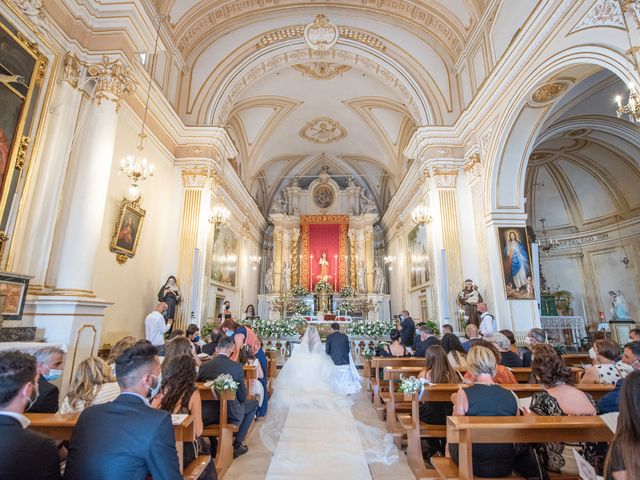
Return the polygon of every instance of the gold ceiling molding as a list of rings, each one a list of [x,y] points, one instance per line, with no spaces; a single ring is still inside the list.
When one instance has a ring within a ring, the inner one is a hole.
[[[529,161],[534,163],[541,162],[550,158],[553,154],[549,152],[540,152],[536,151],[531,154],[529,158]]]
[[[567,137],[572,137],[570,138],[579,137],[583,137],[590,133],[590,129],[585,128],[581,128],[579,129],[571,130],[564,135]]]
[[[552,82],[544,85],[535,90],[532,96],[534,101],[540,103],[547,102],[556,98],[567,90],[567,84],[563,82]]]
[[[329,50],[336,44],[340,37],[339,28],[333,23],[323,14],[319,14],[315,18],[313,22],[307,25],[304,30],[304,38],[308,45],[312,50],[323,51]]]
[[[305,25],[297,25],[273,30],[263,35],[256,44],[256,48],[260,49],[282,41],[299,38],[303,37],[306,27]],[[364,31],[345,26],[339,26],[338,31],[341,38],[349,39],[364,44],[380,51],[384,52],[386,48],[381,39]]]
[[[346,65],[327,62],[315,62],[310,64],[296,64],[292,65],[292,68],[316,80],[329,80],[350,70],[353,67]]]
[[[347,131],[339,122],[328,117],[317,117],[306,123],[299,132],[300,137],[313,143],[320,144],[327,144],[339,141],[347,136]]]
[[[438,9],[437,5],[429,5],[424,2],[418,3],[408,0],[333,0],[331,7],[344,7],[384,16],[390,15],[409,23],[432,37],[434,41],[439,42],[447,49],[453,58],[461,53],[465,39],[465,28],[457,19],[449,17],[444,11]],[[202,3],[180,19],[174,29],[176,45],[185,57],[215,30],[224,30],[224,25],[240,18],[246,18],[253,14],[265,14],[289,9],[293,6],[300,9],[300,2],[296,0],[262,0],[258,1],[236,0],[222,4],[218,2]],[[341,30],[340,36],[345,36]]]

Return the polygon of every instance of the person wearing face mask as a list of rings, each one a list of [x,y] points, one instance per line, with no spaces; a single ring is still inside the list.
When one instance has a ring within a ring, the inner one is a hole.
[[[23,414],[38,398],[38,372],[35,359],[30,355],[16,351],[0,352],[0,430],[2,434],[0,438],[0,478],[7,480],[18,480],[29,479],[60,480],[60,470],[58,448],[52,439],[27,428],[30,422]]]
[[[200,331],[198,326],[194,324],[190,324],[186,330],[186,336],[193,344],[196,354],[202,353],[201,347],[199,343],[200,339],[199,331]]]
[[[528,333],[525,339],[525,343],[531,348],[535,344],[547,343],[547,338],[546,334],[543,329],[537,328],[532,328]],[[531,367],[533,356],[531,349],[527,349],[522,355],[522,367]]]
[[[86,408],[81,414],[73,430],[64,480],[113,479],[144,480],[151,475],[154,479],[179,480],[183,478],[180,472],[171,417],[168,411],[151,408],[148,398],[151,391],[157,388],[160,372],[160,363],[154,347],[147,342],[139,342],[123,352],[116,362],[116,376],[122,392],[114,401]]]
[[[37,400],[31,407],[29,413],[56,413],[59,408],[59,390],[57,386],[52,383],[57,380],[62,376],[65,352],[59,348],[55,347],[48,347],[37,350],[34,354],[39,374],[38,384],[39,396]]]
[[[602,414],[619,411],[619,402],[621,389],[625,379],[621,379],[616,382],[615,389],[600,399],[597,404],[599,414]],[[640,371],[640,341],[634,341],[626,344],[624,348],[624,351],[621,362],[627,365],[635,371]]]

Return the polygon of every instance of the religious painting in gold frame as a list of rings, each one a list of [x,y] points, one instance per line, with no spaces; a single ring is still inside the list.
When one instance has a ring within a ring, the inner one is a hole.
[[[122,200],[121,206],[111,243],[110,250],[116,254],[116,259],[118,263],[123,264],[127,259],[135,256],[141,233],[143,222],[146,212],[141,206],[141,197],[134,201],[130,201],[126,199]]]
[[[232,289],[236,289],[236,278],[238,262],[239,238],[231,228],[226,225],[221,225],[217,224],[214,228],[214,239],[212,248],[210,281],[217,285]]]
[[[415,289],[422,288],[429,283],[430,279],[429,272],[429,267],[428,234],[426,224],[418,224],[409,232],[407,237],[408,243],[409,262],[410,266],[409,272],[410,288]]]
[[[508,300],[532,300],[536,298],[534,287],[532,261],[529,241],[526,228],[522,227],[499,227],[498,232],[501,260],[505,290],[505,295]]]
[[[31,139],[28,135],[32,128],[35,106],[41,90],[47,64],[47,58],[39,52],[37,45],[31,42],[6,21],[5,17],[0,17],[0,222],[0,253],[4,247],[4,242],[7,238],[7,228],[14,198],[19,187],[22,173],[25,167],[27,153]]]

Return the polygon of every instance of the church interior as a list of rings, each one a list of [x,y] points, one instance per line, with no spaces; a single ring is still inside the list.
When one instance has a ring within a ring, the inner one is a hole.
[[[198,391],[202,397],[226,405],[215,384],[199,386],[205,365],[220,353],[205,347],[228,335],[239,350],[249,344],[258,364],[246,370],[244,379],[260,383],[261,399],[268,398],[244,442],[238,439],[244,427],[206,426],[195,434],[174,423],[176,437],[210,438],[211,457],[199,455],[188,468],[179,447],[180,475],[176,478],[480,479],[472,431],[478,443],[489,443],[483,425],[459,421],[457,401],[445,424],[429,426],[422,413],[426,397],[447,404],[458,387],[429,392],[425,385],[460,382],[431,380],[429,352],[418,355],[419,344],[435,334],[454,370],[471,385],[485,373],[474,372],[470,347],[477,341],[497,345],[496,351],[520,357],[520,367],[508,367],[521,413],[534,409],[540,385],[550,391],[534,360],[545,355],[532,344],[551,345],[576,387],[594,402],[619,389],[640,388],[632,371],[640,369],[640,3],[637,0],[4,0],[0,2],[0,354],[18,351],[34,356],[43,379],[49,370],[61,371],[52,382],[62,405],[88,359],[108,359],[125,338],[145,340],[167,352],[175,334],[187,336],[198,350]],[[333,359],[339,375],[348,375],[328,346],[336,328],[346,335],[348,361],[359,386],[350,396],[353,406],[341,413],[353,436],[334,441],[348,452],[354,442],[363,445],[352,457],[302,451],[310,434],[322,452],[332,449],[322,423],[302,420],[291,405],[278,445],[270,450],[263,434],[280,406],[300,350],[310,355],[319,348]],[[618,432],[598,415],[562,413],[567,423],[576,417],[573,438],[546,424],[538,430],[507,420],[496,435],[507,443],[557,440],[610,443],[599,463],[572,449],[590,468],[614,480],[640,478],[619,442],[623,419],[618,417]],[[385,433],[384,445],[399,453],[372,462],[363,432],[367,427]],[[591,367],[598,380],[599,363],[623,366],[619,381],[588,384]],[[44,347],[64,351],[59,368],[43,371],[37,351]],[[58,420],[27,415],[36,430],[53,436]],[[451,334],[470,364],[452,362],[444,337]],[[470,447],[454,461],[433,440]],[[64,478],[79,478],[77,452]],[[149,337],[150,321],[161,318],[160,337]],[[615,344],[617,353],[609,363],[604,342]],[[511,338],[504,352],[498,335]]]

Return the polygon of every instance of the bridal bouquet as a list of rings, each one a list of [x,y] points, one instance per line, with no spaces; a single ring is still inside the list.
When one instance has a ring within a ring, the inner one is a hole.
[[[217,394],[220,394],[227,390],[235,392],[237,391],[239,384],[238,382],[234,381],[233,377],[229,374],[221,374],[212,381],[206,382],[205,385],[210,388],[213,387],[213,388]]]
[[[414,376],[408,377],[408,378],[401,375],[400,379],[400,383],[399,390],[406,396],[410,396],[421,391],[423,384],[421,380]]]

